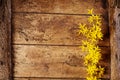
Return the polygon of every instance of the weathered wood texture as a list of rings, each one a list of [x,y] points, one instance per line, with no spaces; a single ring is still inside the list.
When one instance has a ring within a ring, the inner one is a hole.
[[[109,19],[110,25],[109,23],[110,29],[110,42],[111,46],[110,44],[111,48],[111,80],[120,80],[120,6],[119,8],[120,4],[120,0],[109,0],[109,6],[110,4],[109,11]]]
[[[103,60],[100,61],[100,63],[104,68],[105,66],[105,75],[101,78],[106,78],[110,79],[110,64],[109,35],[109,29],[107,15],[107,5],[106,7],[107,0],[86,0],[88,1],[82,0],[12,0],[13,2],[13,17],[12,21],[13,26],[13,30],[12,37],[13,35],[14,53],[14,59],[15,63],[14,72],[14,76],[16,80],[69,80],[82,80],[87,76],[86,71],[86,69],[83,63],[83,58],[85,54],[85,53],[81,52],[80,47],[79,49],[78,45],[81,45],[81,40],[85,39],[82,35],[78,36],[77,32],[77,28],[80,22],[81,23],[86,23],[88,26],[87,18],[88,16],[87,11],[88,7],[89,9],[94,8],[96,14],[100,14],[102,17],[102,21],[103,25],[102,27],[102,31],[104,35],[103,41],[99,41],[99,46],[101,46],[103,57]],[[79,78],[80,79],[75,79],[75,78]]]
[[[64,78],[66,79],[62,78],[64,79],[57,79],[53,78],[49,79],[45,78],[14,78],[14,80],[87,80],[83,78],[81,79],[76,78],[78,79],[70,79]],[[104,80],[111,80],[109,79],[101,79]]]
[[[86,80],[84,79],[56,79],[52,78],[54,79],[50,78],[52,79],[40,78],[14,78],[14,80]]]
[[[11,0],[0,0],[0,80],[10,80],[11,76]]]
[[[59,13],[74,14],[87,14],[87,10],[85,9],[89,9],[93,8],[95,9],[95,13],[102,14],[106,14],[106,0],[86,0],[88,1],[84,0],[13,0],[13,11],[16,12],[33,12],[48,13]]]
[[[84,16],[68,15],[61,15],[43,14],[31,14],[19,13],[15,13],[13,17],[14,32],[13,33],[13,40],[15,44],[44,44],[61,45],[81,45],[81,40],[82,40],[85,38],[81,35],[80,37],[77,32],[79,24],[80,23],[87,23],[85,24],[89,25],[87,21],[88,16]],[[102,24],[103,22],[102,31],[104,35],[104,36],[103,40],[99,41],[99,45],[102,46],[109,46],[109,31],[107,22],[108,21],[103,18]]]
[[[77,47],[79,46],[40,46],[34,45],[36,46],[30,45],[16,45],[14,46],[15,62],[15,77],[62,77],[60,78],[65,77],[77,78],[75,77],[81,78],[85,78],[86,76],[86,69],[83,63],[84,63],[83,58],[85,54],[86,53],[81,52],[81,50]],[[101,47],[103,56],[103,59],[100,64],[105,67],[106,71],[104,76],[102,77],[106,78],[110,78],[110,56],[110,52],[109,48],[105,47]]]

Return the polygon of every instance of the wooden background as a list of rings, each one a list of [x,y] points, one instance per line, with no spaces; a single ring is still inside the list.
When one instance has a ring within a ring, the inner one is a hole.
[[[86,71],[86,69],[83,63],[83,58],[85,54],[77,47],[81,45],[81,40],[86,39],[82,36],[78,36],[76,32],[79,23],[86,23],[87,25],[87,17],[89,16],[87,13],[87,9],[95,8],[94,9],[94,10],[96,14],[100,14],[102,17],[102,21],[103,25],[102,27],[102,31],[104,35],[103,41],[99,41],[98,45],[101,47],[103,56],[103,60],[100,61],[101,65],[106,68],[105,69],[105,74],[102,78],[106,80],[110,80],[110,48],[108,18],[108,9],[106,0],[12,0],[12,39],[14,59],[14,79],[17,80],[83,80],[87,76]]]

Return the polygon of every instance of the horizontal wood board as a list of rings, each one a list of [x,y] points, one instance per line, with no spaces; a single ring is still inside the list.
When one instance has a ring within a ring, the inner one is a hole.
[[[61,15],[43,14],[33,14],[15,13],[13,16],[13,43],[18,44],[41,44],[58,45],[81,45],[81,41],[86,38],[83,37],[85,36],[79,35],[78,36],[77,30],[78,32],[78,27],[80,23],[84,23],[88,25],[89,25],[87,20],[88,16],[84,16],[68,15]],[[99,44],[101,46],[109,46],[109,31],[107,21],[103,16],[102,21],[103,25],[102,26],[102,32],[104,35],[103,40],[99,41],[98,45]]]
[[[44,78],[14,78],[14,80],[87,80],[83,78],[79,79],[63,79],[65,78],[61,79],[50,78],[52,79]],[[102,80],[111,80],[109,79],[103,79],[102,77]]]
[[[13,12],[33,12],[48,13],[56,13],[71,14],[87,14],[87,9],[95,8],[94,9],[95,13],[98,14],[102,14],[102,15],[104,14],[105,15],[107,10],[105,9],[107,8],[106,3],[107,0],[12,0],[13,4],[12,2],[13,6],[12,4],[13,8]]]
[[[15,77],[59,77],[63,78],[61,77],[81,78],[85,78],[86,76],[86,69],[83,63],[84,63],[83,57],[84,57],[86,53],[83,53],[77,45],[77,47],[75,46],[44,46],[30,45],[32,46],[26,45],[14,45],[14,49],[15,59],[14,57],[15,63],[15,70],[14,68]],[[105,75],[102,77],[106,78],[110,78],[110,56],[110,52],[109,48],[105,47],[101,47],[103,56],[103,59],[100,64],[105,67]]]

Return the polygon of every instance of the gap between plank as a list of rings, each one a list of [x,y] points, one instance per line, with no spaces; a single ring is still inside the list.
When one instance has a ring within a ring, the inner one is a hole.
[[[86,80],[86,78],[79,78],[67,77],[13,77],[16,78],[23,78],[28,79],[32,78],[37,79],[77,79],[82,80]],[[101,78],[99,79],[106,80],[110,80],[110,78]]]
[[[39,12],[11,12],[14,13],[27,14],[45,14],[58,15],[69,15],[73,16],[71,15],[76,16],[74,15],[79,16],[92,16],[89,14],[74,14],[70,13],[72,14],[68,13],[51,13]],[[102,16],[104,15],[99,15]]]
[[[58,44],[60,45],[54,44],[24,44],[12,43],[12,45],[22,45],[35,46],[72,46],[70,47],[74,46],[72,47],[78,47],[83,45],[66,45]],[[98,46],[101,47],[108,47],[109,48],[111,46]]]

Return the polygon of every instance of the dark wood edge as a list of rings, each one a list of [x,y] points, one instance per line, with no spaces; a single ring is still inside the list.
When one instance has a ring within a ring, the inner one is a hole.
[[[0,0],[0,80],[12,80],[12,69],[11,65],[12,67],[11,56],[11,0]]]

